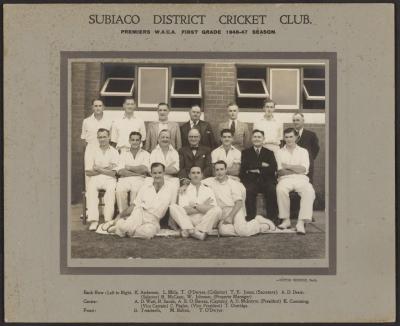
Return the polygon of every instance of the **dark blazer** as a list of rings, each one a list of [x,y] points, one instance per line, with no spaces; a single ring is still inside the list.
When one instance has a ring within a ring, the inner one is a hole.
[[[189,174],[190,168],[195,165],[200,166],[203,172],[204,178],[212,176],[211,153],[211,148],[200,145],[195,155],[194,156],[190,146],[181,147],[179,151],[179,162],[180,170],[178,174],[178,178],[188,178]]]
[[[205,121],[199,119],[198,123],[195,128],[199,130],[201,136],[200,145],[202,145],[211,148],[209,149],[214,149],[216,146],[214,137],[212,129],[209,123]],[[182,146],[189,146],[188,138],[188,134],[191,128],[190,121],[188,121],[180,126],[180,130],[182,142]]]
[[[315,133],[309,130],[303,129],[302,136],[298,139],[297,144],[302,147],[308,150],[310,158],[310,163],[311,165],[311,161],[315,160],[319,152],[320,147],[319,146],[319,142],[318,138]]]
[[[242,158],[239,176],[243,184],[258,183],[264,183],[269,182],[276,183],[277,163],[273,152],[263,147],[261,149],[259,157],[257,157],[257,154],[253,146],[242,151]],[[261,173],[260,174],[251,172],[248,171],[254,169],[259,169]],[[268,163],[270,165],[267,167],[261,167],[262,162]]]

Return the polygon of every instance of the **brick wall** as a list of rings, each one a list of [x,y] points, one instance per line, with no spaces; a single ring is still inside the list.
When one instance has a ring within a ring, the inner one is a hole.
[[[99,95],[101,71],[101,63],[74,63],[71,67],[71,80],[72,84],[71,97],[71,152],[71,184],[73,185],[71,193],[71,199],[72,203],[80,202],[82,198],[82,192],[84,189],[84,143],[80,138],[83,119],[91,114],[91,100]]]

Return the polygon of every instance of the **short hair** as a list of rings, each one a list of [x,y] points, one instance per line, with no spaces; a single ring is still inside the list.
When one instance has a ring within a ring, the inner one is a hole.
[[[190,133],[194,131],[198,131],[197,132],[201,138],[201,134],[200,131],[196,128],[191,128],[188,133],[189,136],[189,132]]]
[[[223,164],[226,170],[227,166],[227,163],[226,162],[222,160],[219,160],[215,162],[214,165],[214,169],[216,165],[219,164]]]
[[[159,167],[161,166],[164,172],[165,170],[165,165],[163,163],[159,162],[154,162],[151,164],[150,171],[152,172],[154,168]]]
[[[265,136],[264,131],[258,129],[254,129],[252,132],[252,136],[253,135],[258,132],[259,133],[260,133],[264,136]]]
[[[135,104],[136,104],[136,103],[135,99],[131,96],[128,96],[124,98],[124,103],[123,101],[124,105],[128,100],[133,100]]]
[[[298,136],[298,132],[295,128],[291,127],[287,128],[286,128],[283,133],[284,135],[289,133],[293,132],[295,136]]]
[[[162,134],[160,133],[167,132],[170,136],[170,130],[168,129],[161,129],[163,130],[159,131],[158,137]]]
[[[263,103],[263,108],[268,104],[270,103],[274,105],[275,108],[276,104],[276,103],[270,99],[265,99]]]
[[[202,168],[198,165],[194,165],[190,167],[189,172],[194,168],[199,168],[202,174],[203,172]]]
[[[101,132],[107,132],[108,137],[110,135],[110,131],[108,129],[104,128],[100,128],[97,130],[97,134],[99,134]]]
[[[232,137],[233,135],[234,137],[234,133],[231,129],[225,128],[226,129],[222,129],[220,133],[221,138],[222,137],[224,133],[230,133]]]
[[[230,106],[235,106],[239,108],[239,107],[236,102],[229,102],[227,106],[228,109]]]
[[[158,108],[160,108],[160,106],[167,106],[169,111],[169,108],[170,110],[169,104],[164,102],[160,102],[157,107]]]
[[[300,112],[297,112],[293,114],[293,117],[297,115],[300,115],[304,120],[304,114]]]
[[[142,137],[141,133],[136,131],[132,131],[129,135],[129,139],[133,136],[135,136],[133,135],[139,136],[139,137],[141,141]]]
[[[94,104],[95,101],[99,101],[102,102],[103,106],[104,104],[104,103],[102,99],[103,98],[93,98],[91,101],[91,105],[95,105]]]
[[[195,104],[191,105],[191,106],[190,110],[197,107],[200,109],[201,112],[201,108],[200,105],[196,104]]]

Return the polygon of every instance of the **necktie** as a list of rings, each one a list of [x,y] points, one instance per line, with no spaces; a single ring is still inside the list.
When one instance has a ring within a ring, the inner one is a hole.
[[[233,134],[235,131],[235,121],[232,121],[230,129],[232,132]]]
[[[257,156],[261,155],[260,154],[260,149],[258,148],[257,147],[256,152]]]

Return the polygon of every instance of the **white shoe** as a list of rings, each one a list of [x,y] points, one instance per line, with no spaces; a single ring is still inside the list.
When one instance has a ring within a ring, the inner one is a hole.
[[[269,233],[271,230],[269,225],[267,224],[260,224],[260,233]]]
[[[193,238],[200,240],[202,240],[203,241],[206,237],[206,233],[199,231],[195,230],[194,232],[190,234]]]
[[[89,227],[89,231],[94,231],[96,230],[98,226],[98,222],[96,221],[92,221],[94,222],[91,222]]]
[[[190,234],[189,231],[190,230],[185,229],[181,231],[181,234],[182,238],[188,238]]]
[[[304,224],[304,222],[298,222],[296,226],[296,230],[298,234],[302,234],[304,235],[306,234]]]
[[[278,228],[283,229],[287,229],[291,227],[291,224],[290,219],[284,219],[284,220],[278,227]]]
[[[255,215],[255,220],[261,224],[268,225],[270,231],[275,231],[276,229],[276,227],[274,223],[269,219],[262,217],[264,216],[258,215],[256,217]]]

